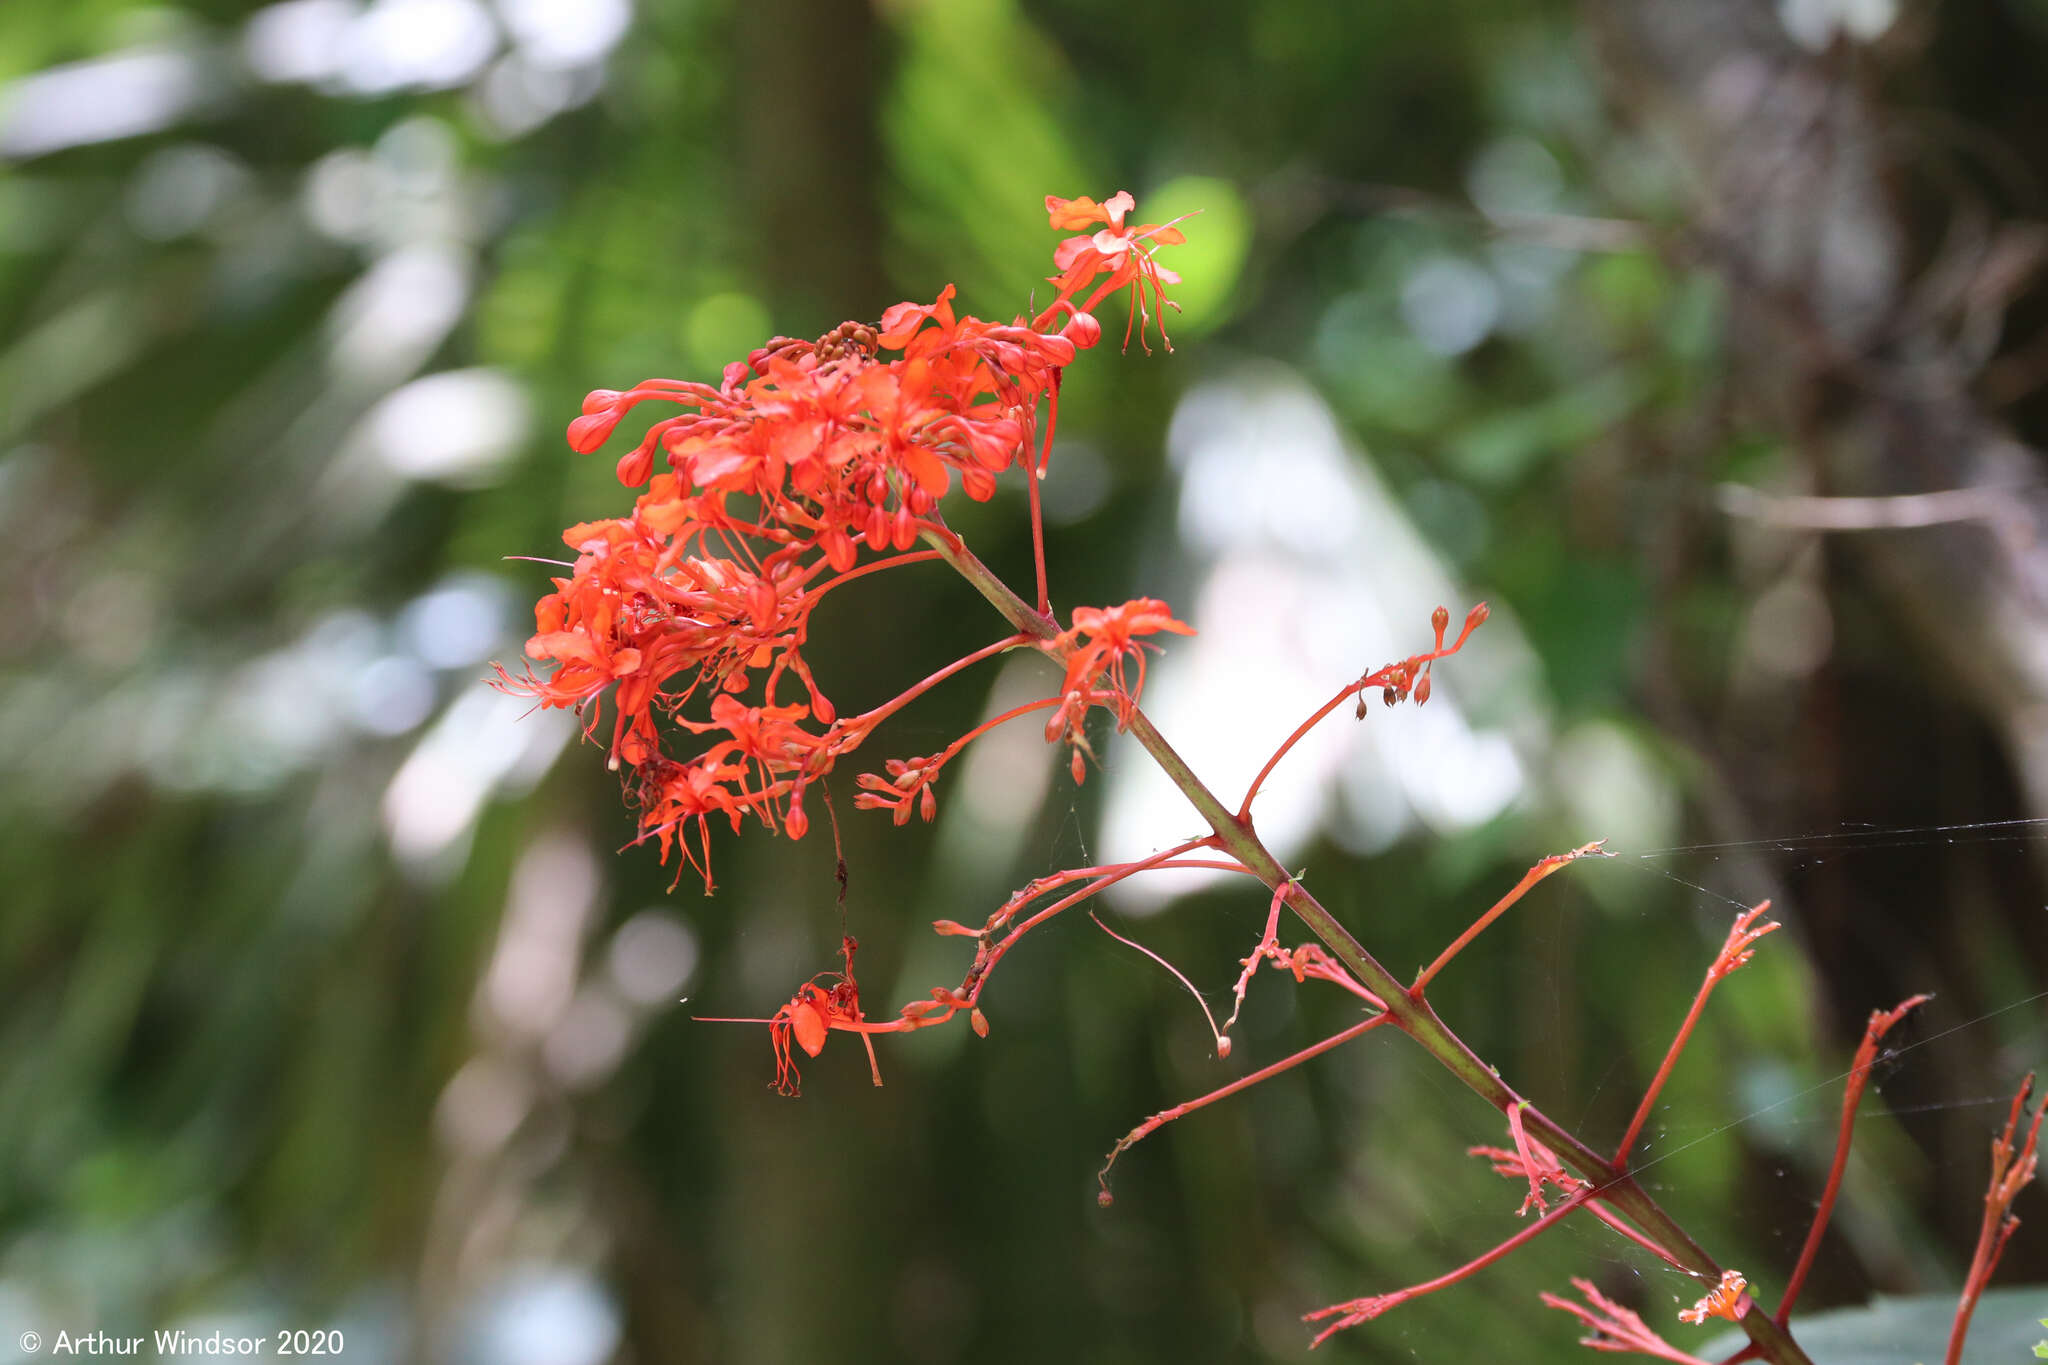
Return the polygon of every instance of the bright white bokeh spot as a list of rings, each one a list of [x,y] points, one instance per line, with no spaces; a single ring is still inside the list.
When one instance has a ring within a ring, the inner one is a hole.
[[[465,669],[484,661],[499,644],[509,615],[508,593],[500,581],[481,574],[463,574],[450,579],[411,602],[400,615],[399,628],[402,639],[417,658],[435,669]]]
[[[496,0],[498,11],[524,57],[537,69],[558,69],[588,65],[602,59],[623,38],[633,14],[627,0]]]
[[[469,254],[451,246],[421,244],[405,247],[383,256],[349,287],[333,307],[329,320],[331,362],[339,377],[374,382],[388,382],[415,372],[458,322],[469,297],[471,268]]]
[[[437,694],[431,672],[416,659],[405,655],[385,655],[356,670],[350,718],[367,733],[383,736],[403,735],[423,723],[431,713]]]
[[[498,371],[482,368],[438,373],[413,381],[383,399],[367,418],[368,439],[390,471],[408,479],[428,480],[473,487],[489,483],[520,450],[531,428],[532,409],[521,386]]]
[[[1201,632],[1192,639],[1169,639],[1149,670],[1145,707],[1199,775],[1231,805],[1291,728],[1361,672],[1428,647],[1430,613],[1437,604],[1452,606],[1455,632],[1463,601],[1440,561],[1366,463],[1352,452],[1322,400],[1290,372],[1269,367],[1196,388],[1182,401],[1169,430],[1169,456],[1181,475],[1179,519],[1185,541],[1214,564],[1182,614]],[[1350,848],[1382,849],[1419,821],[1439,831],[1463,828],[1493,818],[1524,791],[1523,767],[1506,732],[1472,727],[1459,703],[1461,691],[1476,695],[1467,675],[1513,689],[1534,665],[1511,620],[1498,613],[1468,648],[1487,661],[1437,678],[1429,705],[1386,714],[1375,695],[1369,722],[1354,721],[1349,703],[1300,741],[1265,784],[1254,811],[1263,837],[1283,861],[1295,856],[1322,827]],[[1100,862],[1142,857],[1202,831],[1186,801],[1130,740],[1118,739],[1110,751]],[[1123,882],[1110,893],[1139,911],[1200,885],[1202,873]],[[1527,698],[1500,706],[1533,734],[1544,724]]]
[[[353,243],[368,239],[376,220],[377,171],[369,155],[360,149],[346,148],[326,153],[308,169],[301,194],[301,206],[308,221],[320,232],[337,241]]]
[[[1880,37],[1891,28],[1899,12],[1898,0],[1779,0],[1778,13],[1785,30],[1796,42],[1812,51],[1823,51],[1831,46],[1838,34],[1854,41],[1869,43]]]
[[[538,67],[515,52],[496,62],[475,90],[479,109],[498,137],[513,138],[523,136],[570,107],[576,100],[578,85],[573,73],[561,69]]]
[[[602,989],[587,987],[580,990],[542,1043],[542,1059],[550,1075],[568,1090],[579,1090],[592,1088],[611,1076],[624,1058],[633,1037],[633,1019],[624,1006]]]
[[[376,0],[342,37],[338,76],[343,85],[357,94],[374,95],[409,89],[442,89],[462,85],[479,73],[498,49],[498,31],[487,10],[476,0]]]
[[[352,0],[289,0],[260,9],[246,23],[242,38],[243,58],[259,78],[276,83],[314,83],[328,80],[338,71],[345,41],[361,10]]]
[[[216,211],[249,181],[249,173],[239,161],[217,148],[194,143],[162,149],[145,159],[130,182],[125,205],[127,219],[140,236],[157,242],[178,239],[204,226]]]
[[[200,102],[204,88],[200,64],[192,55],[172,50],[148,50],[48,68],[0,88],[0,157],[28,159],[66,148],[154,133],[175,123]]]
[[[573,718],[561,710],[536,710],[529,698],[506,695],[478,681],[456,698],[422,737],[385,791],[382,808],[383,822],[394,853],[405,863],[429,867],[463,846],[486,799],[495,794],[514,795],[530,787],[547,769],[576,730]]]
[[[1675,789],[1643,744],[1627,730],[1610,722],[1588,721],[1570,730],[1558,741],[1553,758],[1552,778],[1579,828],[1608,841],[1611,848],[1624,853],[1645,852],[1667,847],[1676,835],[1681,814]]]
[[[599,898],[602,878],[595,858],[585,840],[554,832],[529,845],[514,867],[498,941],[484,976],[480,996],[496,1023],[519,1037],[542,1038],[562,1017],[574,995],[580,971],[583,937]]]
[[[700,955],[696,934],[671,911],[658,907],[641,911],[625,922],[613,936],[606,960],[612,984],[628,1001],[648,1009],[674,1003],[694,973]]]
[[[473,1155],[488,1155],[503,1146],[524,1120],[534,1101],[532,1085],[525,1075],[510,1062],[488,1055],[472,1058],[452,1077],[437,1101],[434,1119],[435,1131],[445,1146]]]
[[[1517,214],[1549,212],[1555,208],[1563,189],[1563,175],[1555,158],[1538,141],[1520,134],[1512,134],[1490,141],[1474,160],[1467,174],[1468,192],[1479,211],[1497,221]]]
[[[1447,357],[1465,353],[1487,338],[1499,318],[1500,302],[1499,289],[1490,273],[1474,264],[1456,257],[1434,257],[1420,264],[1403,283],[1400,298],[1401,315],[1418,341],[1431,350]]]
[[[620,1313],[594,1276],[578,1268],[554,1266],[529,1268],[506,1275],[481,1297],[469,1314],[457,1352],[459,1365],[603,1365],[618,1348],[622,1327]]]

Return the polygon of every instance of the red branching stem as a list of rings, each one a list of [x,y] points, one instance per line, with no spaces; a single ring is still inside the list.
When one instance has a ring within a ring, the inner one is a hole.
[[[1590,855],[1613,856],[1604,852],[1604,840],[1596,840],[1564,854],[1547,856],[1528,870],[1520,881],[1439,954],[1437,958],[1419,974],[1411,989],[1411,993],[1420,993],[1433,978],[1498,917],[1517,902],[1536,884],[1569,863]]]
[[[2037,1106],[2023,1141],[2016,1153],[2013,1139],[2035,1084],[2035,1075],[2029,1072],[2015,1094],[2004,1129],[1993,1142],[1991,1169],[1979,1237],[1952,1326],[1944,1365],[1959,1365],[1971,1318],[2010,1237],[2020,1222],[2009,1210],[2022,1189],[2035,1177],[2037,1165],[2037,1143],[2044,1112],[2048,1112],[2048,1098]]]
[[[1800,1255],[1788,1281],[1775,1317],[1780,1326],[1786,1323],[1817,1255],[1842,1183],[1853,1138],[1856,1115],[1877,1055],[1878,1044],[1888,1031],[1908,1013],[1931,997],[1920,993],[1904,1001],[1890,1011],[1872,1011],[1852,1062],[1844,1091],[1838,1136],[1824,1190]]]
[[[1252,804],[1266,779],[1290,750],[1322,720],[1347,700],[1370,688],[1384,687],[1397,678],[1404,684],[1399,690],[1406,695],[1405,683],[1419,675],[1426,665],[1459,652],[1477,627],[1487,616],[1483,603],[1468,614],[1463,629],[1454,643],[1445,648],[1440,629],[1437,648],[1385,666],[1364,676],[1340,690],[1299,725],[1283,740],[1252,781],[1237,811],[1238,821],[1248,821]]]
[[[1580,1190],[1570,1196],[1556,1208],[1483,1254],[1462,1266],[1437,1278],[1386,1294],[1364,1297],[1326,1307],[1304,1315],[1304,1321],[1315,1322],[1335,1316],[1338,1320],[1322,1330],[1310,1344],[1316,1347],[1333,1334],[1377,1317],[1398,1304],[1438,1291],[1460,1282],[1499,1260],[1553,1227],[1592,1196],[1589,1190]],[[1383,1016],[1368,1022],[1377,1024]]]
[[[1286,903],[1354,979],[1382,996],[1395,1025],[1410,1036],[1455,1077],[1501,1112],[1520,1098],[1433,1011],[1426,1000],[1415,999],[1302,884],[1294,882]],[[1631,1176],[1559,1124],[1533,1109],[1524,1115],[1531,1132],[1540,1134],[1575,1171],[1599,1187],[1601,1198],[1639,1225],[1673,1263],[1702,1278],[1719,1276],[1721,1268]],[[1142,712],[1134,710],[1129,730],[1209,825],[1217,848],[1236,858],[1269,887],[1277,888],[1292,878],[1257,836],[1248,819],[1233,812],[1199,777]],[[926,539],[1016,627],[1050,643],[1061,628],[1020,598],[944,527],[930,526]],[[1760,1312],[1745,1315],[1741,1326],[1776,1365],[1811,1365],[1810,1359],[1775,1321]]]
[[[1625,1167],[1628,1156],[1655,1105],[1656,1100],[1695,1028],[1713,988],[1723,979],[1751,958],[1751,946],[1757,939],[1779,927],[1776,922],[1768,922],[1761,928],[1751,928],[1770,907],[1767,899],[1738,916],[1722,948],[1709,968],[1688,1012],[1617,1148],[1612,1161],[1616,1167]]]
[[[1156,1113],[1137,1126],[1112,1148],[1098,1174],[1100,1189],[1097,1201],[1106,1207],[1113,1201],[1106,1181],[1110,1170],[1120,1155],[1166,1124],[1257,1084],[1337,1047],[1388,1021],[1391,1015],[1377,1014],[1269,1065],[1230,1082],[1197,1098]]]
[[[813,604],[826,593],[864,576],[885,570],[941,558],[939,552],[932,550],[897,553],[886,559],[879,559],[835,575],[823,584],[810,591],[809,600]],[[826,571],[831,566],[823,560],[806,569],[802,579],[806,583],[817,574]]]
[[[969,1003],[978,1002],[981,991],[997,963],[1023,935],[1040,924],[1129,876],[1152,869],[1195,849],[1213,845],[1214,835],[1190,840],[1143,859],[1113,867],[1081,889],[1040,910],[1020,923],[999,941],[979,954],[961,993]]]
[[[870,729],[942,681],[982,661],[1031,642],[1031,637],[1020,633],[995,642],[952,662],[883,704],[846,722],[847,730]],[[866,572],[866,567],[853,572]]]
[[[1237,815],[1240,820],[1248,819],[1252,803],[1266,779],[1293,746],[1320,722],[1344,702],[1363,690],[1367,685],[1364,679],[1345,687],[1301,723],[1280,745],[1269,758],[1251,783],[1238,809]]]

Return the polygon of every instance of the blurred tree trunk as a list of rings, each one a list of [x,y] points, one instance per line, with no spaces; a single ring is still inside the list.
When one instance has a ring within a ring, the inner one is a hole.
[[[821,332],[843,319],[878,317],[885,290],[880,262],[877,197],[881,163],[876,116],[880,46],[873,8],[864,2],[816,4],[814,0],[750,0],[737,8],[738,113],[741,132],[741,183],[760,279],[772,282],[775,317],[804,320],[810,332]]]
[[[1731,306],[1726,398],[1739,426],[1783,433],[1792,457],[1783,490],[1722,490],[1718,510],[1676,513],[1725,521],[1734,556],[1816,581],[1835,646],[1827,665],[1800,685],[1759,693],[1732,686],[1722,712],[1698,697],[1676,728],[1716,737],[1721,765],[1753,832],[1957,826],[2048,815],[2048,503],[2038,452],[2021,439],[2041,419],[2040,340],[2012,320],[2039,315],[2046,227],[2034,188],[2048,179],[2036,110],[1971,124],[1967,94],[1992,49],[2043,51],[2041,35],[1947,37],[1953,14],[1909,11],[1875,45],[1801,49],[1766,0],[1683,6],[1603,3],[1588,12],[1606,82],[1626,118],[1680,161],[1694,198],[1671,249],[1722,278]],[[1922,988],[1943,993],[1951,1025],[2011,1003],[2011,982],[1996,977],[2028,961],[2037,980],[2046,957],[2038,857],[2027,875],[1960,850],[1920,885],[1891,882],[1882,856],[1795,871],[1790,879],[1842,1040],[1854,1037],[1867,1010]],[[1923,1210],[1959,1238],[1981,1198],[1984,1114],[1967,1106],[1919,1116],[1916,1133],[1936,1154]],[[1937,1041],[1943,1065],[1989,1094],[2009,1089],[2030,1060]],[[2047,1266],[2038,1245],[2004,1273],[2018,1279]]]

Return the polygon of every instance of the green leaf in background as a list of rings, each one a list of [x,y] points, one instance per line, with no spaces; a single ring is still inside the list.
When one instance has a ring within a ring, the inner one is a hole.
[[[1792,1320],[1793,1335],[1817,1365],[1918,1365],[1943,1359],[1957,1301],[1951,1292],[1905,1297],[1879,1297],[1866,1307],[1832,1311]],[[1983,1295],[1975,1312],[1963,1356],[1964,1365],[1991,1365],[2021,1359],[2039,1333],[2040,1314],[2048,1307],[2048,1286],[2035,1285],[1994,1290]],[[1721,1335],[1694,1353],[1712,1358],[1738,1350],[1749,1341],[1740,1330]],[[2035,1355],[2048,1355],[2042,1347],[2035,1347]]]

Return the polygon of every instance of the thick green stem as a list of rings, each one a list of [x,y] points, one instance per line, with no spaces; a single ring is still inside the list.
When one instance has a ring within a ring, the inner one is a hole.
[[[1157,762],[1214,832],[1220,845],[1273,889],[1285,886],[1288,906],[1359,982],[1385,1002],[1395,1024],[1466,1085],[1503,1113],[1523,1100],[1440,1020],[1419,991],[1411,993],[1351,935],[1347,929],[1282,867],[1257,836],[1249,820],[1240,820],[1196,775],[1141,711],[1132,718],[1129,731]],[[1594,1187],[1599,1198],[1628,1218],[1673,1260],[1711,1285],[1720,1281],[1721,1267],[1644,1191],[1627,1170],[1612,1163],[1531,1105],[1523,1109],[1524,1126]],[[1060,633],[1057,622],[1031,608],[948,531],[927,532],[926,540],[1020,631],[1047,642]],[[1781,1365],[1812,1365],[1803,1351],[1760,1305],[1740,1320],[1761,1357]]]

